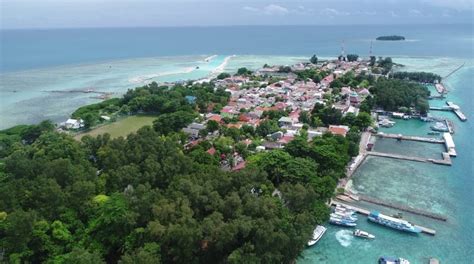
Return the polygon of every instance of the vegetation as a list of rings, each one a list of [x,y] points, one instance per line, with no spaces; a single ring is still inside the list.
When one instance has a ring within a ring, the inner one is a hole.
[[[347,55],[346,57],[349,62],[357,61],[359,57],[357,54],[347,54]]]
[[[253,74],[252,73],[252,71],[247,69],[248,68],[243,67],[241,68],[239,68],[236,74],[239,75],[245,75],[245,76]]]
[[[315,82],[318,83],[327,75],[324,71],[322,71],[315,69],[304,69],[306,70],[296,72],[297,75],[299,80],[303,80],[305,81],[309,79],[310,79]]]
[[[431,83],[440,82],[442,78],[440,75],[428,72],[396,72],[392,74],[391,73],[391,77],[397,79],[409,80],[419,82],[427,83]]]
[[[412,107],[424,115],[429,109],[429,105],[427,100],[430,93],[428,89],[424,86],[419,84],[402,80],[394,79],[379,78],[375,84],[370,90],[373,95],[375,100],[374,105],[382,108],[388,111],[397,111],[401,107],[411,108]]]
[[[52,123],[44,122],[36,126],[15,127],[0,133],[4,162],[0,168],[0,245],[6,261],[10,263],[265,263],[292,263],[304,247],[315,225],[326,221],[329,212],[325,202],[333,195],[336,179],[340,176],[349,157],[349,139],[327,135],[319,142],[310,145],[305,139],[298,140],[285,152],[269,152],[267,156],[249,157],[250,167],[239,172],[226,172],[220,169],[218,156],[212,156],[205,151],[213,144],[219,154],[230,154],[235,150],[245,156],[249,155],[246,145],[238,143],[242,135],[251,134],[265,135],[279,129],[275,120],[270,119],[262,122],[255,132],[251,126],[225,129],[214,123],[208,125],[208,130],[221,130],[225,135],[212,142],[203,142],[191,150],[183,150],[180,128],[192,121],[199,111],[218,103],[225,104],[229,95],[208,85],[163,87],[151,84],[126,93],[116,106],[128,106],[132,112],[146,112],[158,114],[153,126],[146,126],[126,138],[120,137],[113,139],[107,133],[94,138],[86,134],[79,142],[67,135],[55,132]],[[268,117],[278,118],[281,112],[268,112]],[[275,159],[281,171],[270,169]],[[185,100],[185,96],[196,96],[194,103]],[[89,113],[97,108],[84,108],[83,113]],[[276,187],[281,195],[273,195]],[[308,149],[310,156],[303,156]]]
[[[383,41],[396,41],[405,40],[405,37],[397,35],[389,35],[387,36],[380,36],[376,38],[376,40]]]
[[[227,78],[231,77],[232,76],[228,73],[222,72],[224,73],[220,73],[217,77],[217,79],[221,80]]]
[[[313,64],[317,64],[318,62],[318,57],[315,55],[314,55],[310,58],[310,62]]]

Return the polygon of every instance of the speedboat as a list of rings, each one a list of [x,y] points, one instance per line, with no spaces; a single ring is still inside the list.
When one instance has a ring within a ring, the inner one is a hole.
[[[407,260],[402,258],[391,257],[383,256],[384,257],[380,257],[378,261],[379,264],[409,264],[411,263]]]
[[[318,225],[314,230],[312,236],[311,241],[310,239],[307,243],[308,246],[312,246],[317,243],[324,234],[325,233],[327,229],[323,226]]]
[[[359,229],[356,229],[353,233],[354,236],[364,238],[370,239],[374,239],[375,237],[375,236],[367,232],[363,231]]]

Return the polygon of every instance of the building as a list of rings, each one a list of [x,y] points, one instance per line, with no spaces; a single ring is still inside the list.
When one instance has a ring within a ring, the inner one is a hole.
[[[182,129],[183,132],[187,134],[191,137],[194,138],[198,138],[199,136],[199,131],[203,129],[205,129],[206,126],[203,124],[197,123],[193,123]]]
[[[278,120],[278,123],[281,128],[282,127],[290,127],[292,126],[294,122],[292,118],[284,116],[282,117]]]
[[[328,129],[329,132],[334,135],[340,135],[344,137],[345,137],[348,131],[349,131],[349,127],[348,126],[338,125],[330,125]]]
[[[83,127],[84,127],[84,121],[81,119],[66,119],[68,120],[61,124],[61,126],[67,129],[79,129]]]

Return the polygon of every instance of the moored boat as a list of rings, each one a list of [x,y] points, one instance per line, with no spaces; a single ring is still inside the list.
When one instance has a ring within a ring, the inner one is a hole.
[[[325,233],[327,229],[323,226],[318,225],[314,230],[312,236],[311,241],[310,239],[307,243],[308,246],[312,246],[317,243],[324,234]]]
[[[449,130],[449,128],[442,122],[437,122],[433,125],[429,127],[434,131],[441,132],[448,132]]]
[[[402,258],[391,257],[383,256],[384,257],[380,257],[378,261],[379,264],[409,264],[411,263],[407,260]]]
[[[343,226],[348,227],[355,227],[357,224],[353,221],[348,220],[340,218],[334,217],[330,217],[329,221],[331,224]]]
[[[359,230],[361,229],[356,229],[353,233],[354,236],[364,238],[370,239],[374,239],[375,237],[375,236],[365,231]]]
[[[357,216],[341,214],[335,213],[331,213],[330,216],[335,218],[339,218],[350,221],[354,222],[358,220]]]
[[[420,228],[413,225],[407,221],[405,220],[392,217],[385,215],[382,214],[377,211],[373,211],[369,214],[368,219],[371,221],[388,227],[402,231],[414,233],[419,233],[422,231]]]

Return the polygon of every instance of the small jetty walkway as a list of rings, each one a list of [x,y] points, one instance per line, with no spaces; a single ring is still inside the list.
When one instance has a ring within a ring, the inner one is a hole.
[[[382,133],[378,133],[376,134],[372,134],[375,136],[385,138],[390,138],[400,140],[406,140],[423,142],[432,143],[438,143],[443,144],[445,140],[441,139],[427,137],[411,136],[407,136],[400,134],[390,134]]]
[[[382,157],[398,159],[403,160],[407,160],[421,162],[431,163],[450,166],[452,165],[452,162],[449,154],[445,152],[442,153],[443,160],[433,159],[429,159],[425,158],[408,156],[395,154],[391,153],[386,153],[370,151],[371,152],[367,152],[367,155]]]
[[[370,211],[366,209],[350,205],[338,201],[332,200],[331,201],[331,205],[341,205],[353,210],[357,212],[358,213],[368,216],[370,213]],[[433,229],[417,225],[414,225],[417,227],[421,229],[423,233],[425,233],[431,235],[435,235],[436,233],[437,232]]]
[[[465,66],[465,62],[462,63],[464,64],[462,64],[450,72],[445,76],[444,75],[443,79],[446,79],[459,70]]]
[[[447,217],[442,215],[418,209],[417,209],[402,205],[389,202],[382,201],[382,200],[362,195],[358,195],[356,196],[360,199],[359,200],[374,204],[379,205],[390,208],[399,210],[422,216],[441,221],[447,221]]]

